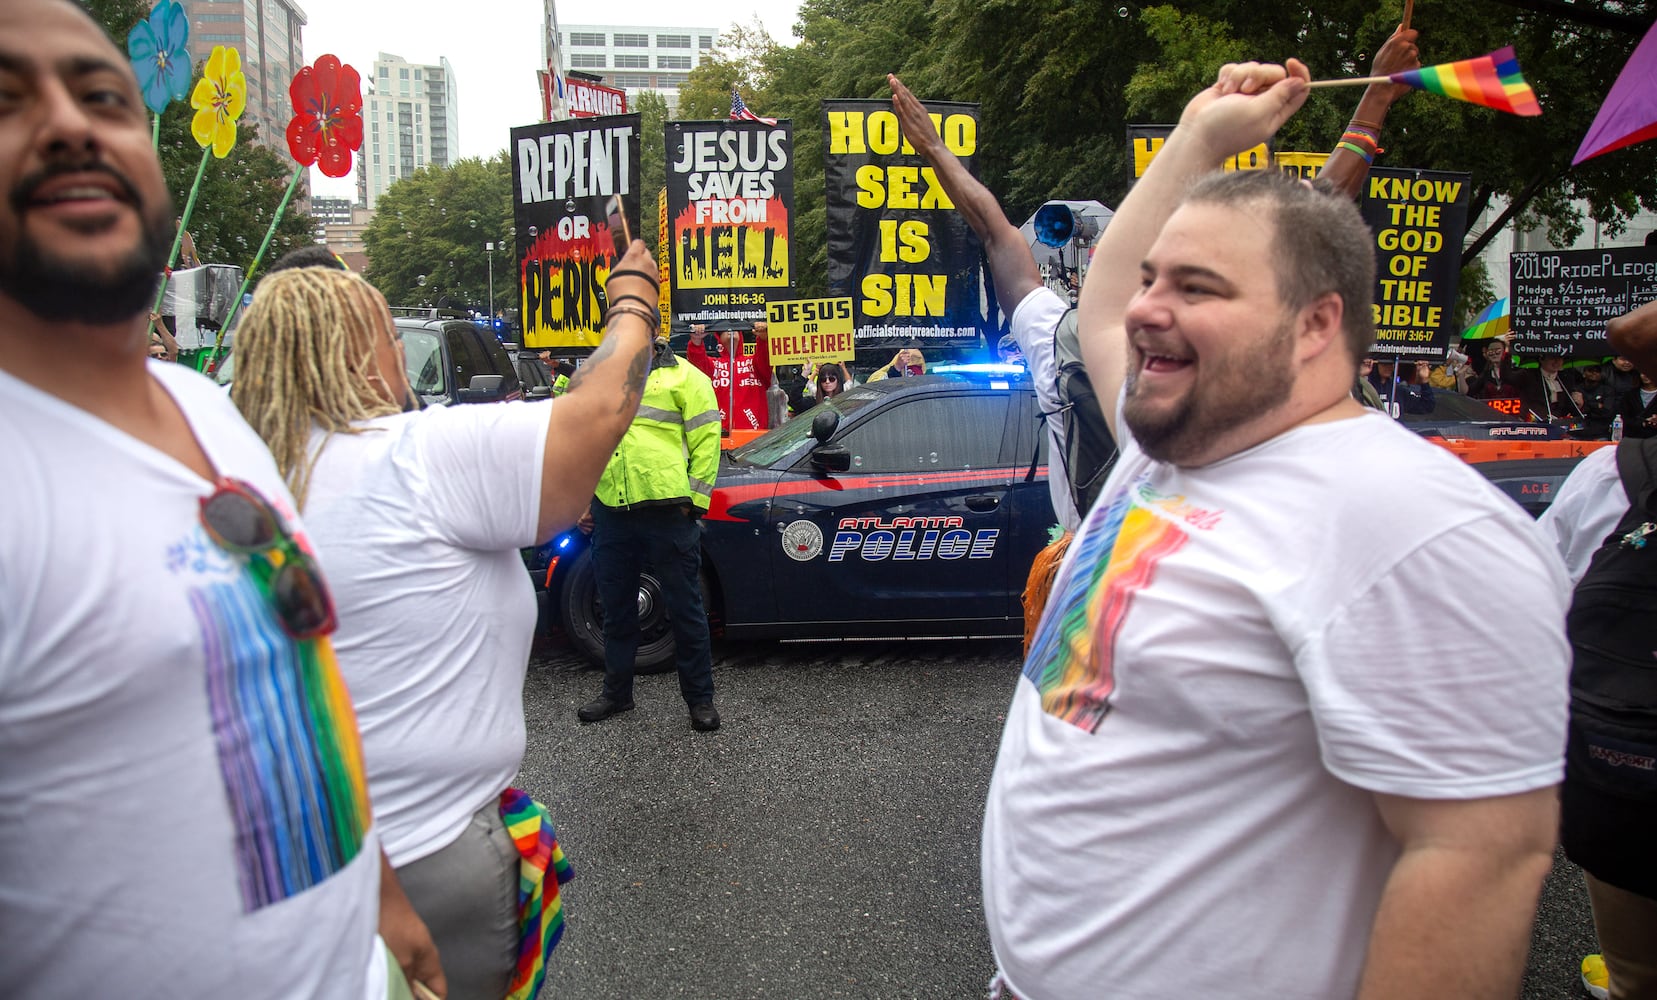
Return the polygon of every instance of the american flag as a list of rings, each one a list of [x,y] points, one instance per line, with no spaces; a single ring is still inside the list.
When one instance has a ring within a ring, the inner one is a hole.
[[[777,119],[758,116],[748,109],[737,88],[733,87],[731,107],[729,117],[732,120],[759,122],[768,126],[777,126]]]

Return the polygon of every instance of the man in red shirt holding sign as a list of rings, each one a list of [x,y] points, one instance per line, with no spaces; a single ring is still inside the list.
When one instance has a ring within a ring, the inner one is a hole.
[[[713,383],[720,410],[722,433],[734,430],[766,430],[769,425],[766,392],[773,378],[768,349],[768,325],[760,319],[752,324],[755,341],[752,353],[745,352],[743,334],[740,328],[726,329],[720,336],[724,350],[715,356],[708,353],[705,338],[709,331],[705,325],[693,325],[686,356],[691,364],[708,376]]]

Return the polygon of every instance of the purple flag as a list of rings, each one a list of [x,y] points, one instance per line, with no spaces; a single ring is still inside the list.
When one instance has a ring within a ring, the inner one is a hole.
[[[1572,161],[1573,166],[1595,156],[1657,137],[1657,24],[1654,24],[1634,51],[1610,91]]]

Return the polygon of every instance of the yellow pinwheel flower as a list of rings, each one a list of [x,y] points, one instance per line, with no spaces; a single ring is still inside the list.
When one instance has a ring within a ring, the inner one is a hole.
[[[238,50],[233,47],[215,46],[206,64],[203,76],[197,83],[191,95],[191,105],[196,111],[191,124],[192,135],[203,149],[211,145],[215,157],[224,159],[237,139],[237,121],[245,109],[247,85]]]

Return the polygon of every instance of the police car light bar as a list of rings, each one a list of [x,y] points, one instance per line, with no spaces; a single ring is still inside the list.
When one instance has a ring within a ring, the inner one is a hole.
[[[985,363],[968,363],[935,365],[928,368],[928,374],[956,373],[1018,376],[1026,373],[1026,367],[1017,363],[989,362]]]

